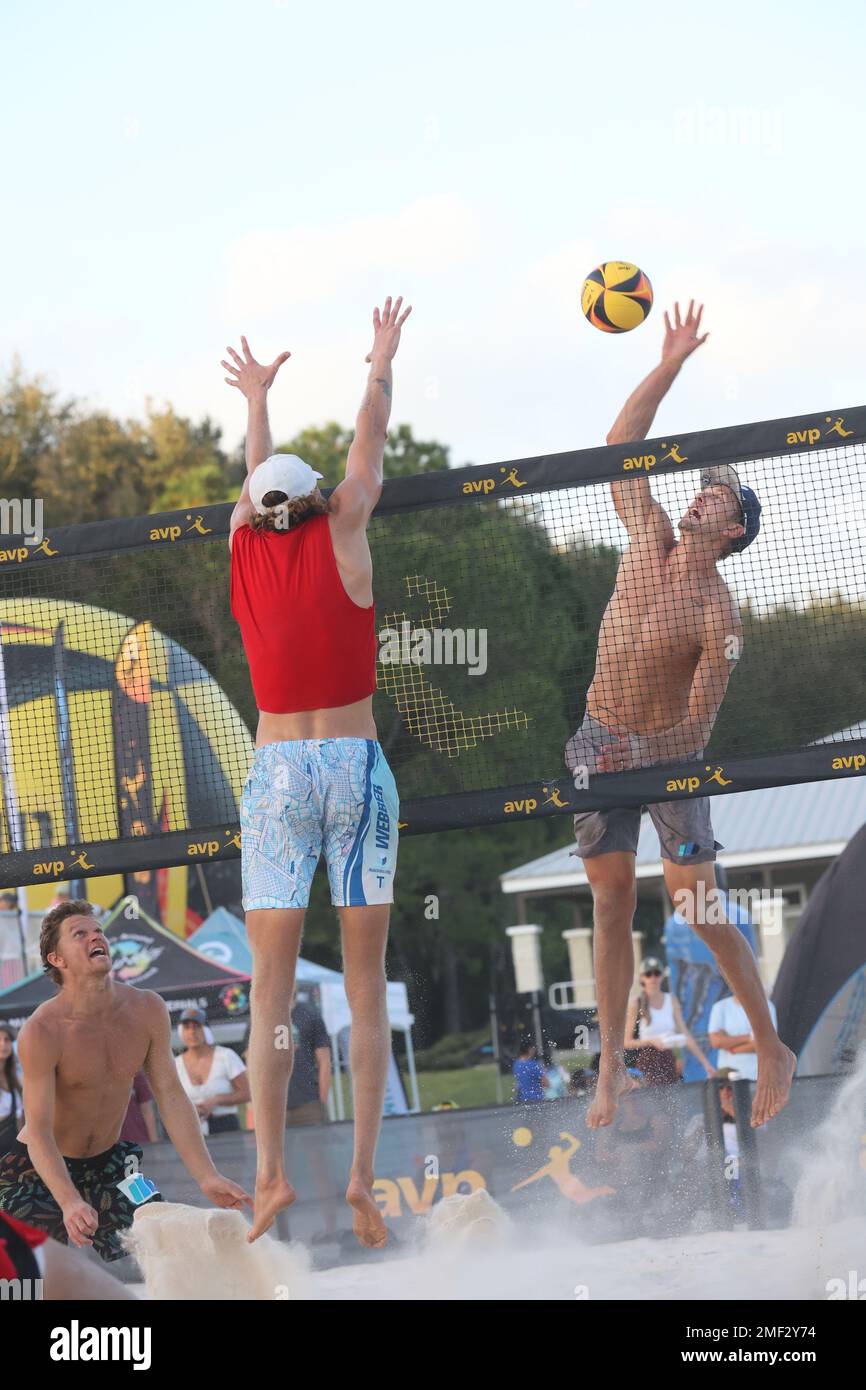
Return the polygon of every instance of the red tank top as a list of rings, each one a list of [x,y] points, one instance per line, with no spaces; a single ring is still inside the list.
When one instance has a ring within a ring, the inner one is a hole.
[[[321,514],[288,531],[256,530],[243,524],[234,533],[231,545],[231,610],[240,628],[258,710],[278,714],[346,706],[372,694],[376,688],[375,608],[358,606],[345,591],[336,563],[327,515]]]

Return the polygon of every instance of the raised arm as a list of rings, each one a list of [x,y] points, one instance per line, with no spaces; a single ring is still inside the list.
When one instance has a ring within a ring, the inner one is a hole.
[[[665,311],[665,333],[661,361],[628,398],[607,436],[607,444],[621,444],[645,438],[648,434],[659,405],[673,383],[685,359],[710,336],[699,336],[703,305],[694,313],[694,301],[690,301],[688,312],[683,323],[678,302],[674,307],[674,325]],[[673,539],[673,531],[667,515],[653,497],[647,476],[639,475],[632,480],[612,483],[611,490],[616,513],[632,539],[650,530],[662,532],[669,545]]]
[[[222,360],[221,365],[231,374],[224,379],[228,384],[240,390],[248,402],[248,416],[245,452],[247,475],[230,520],[230,536],[238,526],[246,523],[252,511],[252,505],[249,499],[249,477],[256,467],[273,453],[273,447],[269,422],[267,398],[268,392],[281,366],[290,356],[290,352],[283,352],[268,365],[259,363],[252,355],[245,337],[241,336],[242,356],[230,347],[226,349],[233,361]]]
[[[354,438],[348,454],[345,477],[331,496],[331,511],[334,516],[365,527],[381,492],[383,459],[392,402],[392,361],[399,346],[402,327],[411,312],[411,305],[401,313],[402,296],[393,303],[389,295],[381,315],[377,306],[373,313],[374,343],[365,360],[371,364],[365,393],[357,416]]]

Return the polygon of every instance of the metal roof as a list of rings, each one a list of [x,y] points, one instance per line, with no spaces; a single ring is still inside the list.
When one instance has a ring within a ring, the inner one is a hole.
[[[722,866],[733,868],[836,857],[866,820],[866,776],[846,778],[714,796],[711,807],[715,837],[724,847],[718,857]],[[575,843],[571,840],[560,849],[510,870],[499,877],[503,893],[527,892],[582,886],[588,882],[581,858],[571,853]],[[648,814],[643,814],[636,863],[637,878],[661,877],[662,869],[658,840]]]

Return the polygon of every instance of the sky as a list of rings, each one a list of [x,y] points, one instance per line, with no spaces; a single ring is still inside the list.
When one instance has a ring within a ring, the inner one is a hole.
[[[244,433],[244,400],[225,384],[219,361],[244,332],[262,360],[291,350],[270,401],[275,439],[332,419],[351,426],[364,389],[373,305],[392,292],[414,305],[395,364],[393,422],[451,446],[453,463],[484,463],[600,444],[626,396],[659,357],[664,306],[693,296],[704,301],[709,342],[688,362],[658,414],[656,432],[676,432],[857,405],[864,401],[864,6],[853,3],[619,3],[614,9],[600,0],[410,4],[297,3],[293,0],[153,0],[146,6],[6,0],[0,11],[4,153],[0,369],[17,357],[59,391],[126,417],[166,401],[194,420],[211,415],[233,449]],[[629,335],[604,335],[583,320],[578,296],[586,273],[609,258],[639,263],[654,285],[655,306],[647,322]]]

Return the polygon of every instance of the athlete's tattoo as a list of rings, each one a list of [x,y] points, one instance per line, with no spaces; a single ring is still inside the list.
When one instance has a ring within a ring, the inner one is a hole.
[[[361,407],[362,411],[372,411],[375,404],[373,387],[377,385],[381,387],[384,395],[390,402],[392,395],[391,385],[385,378],[374,378],[367,386]]]

